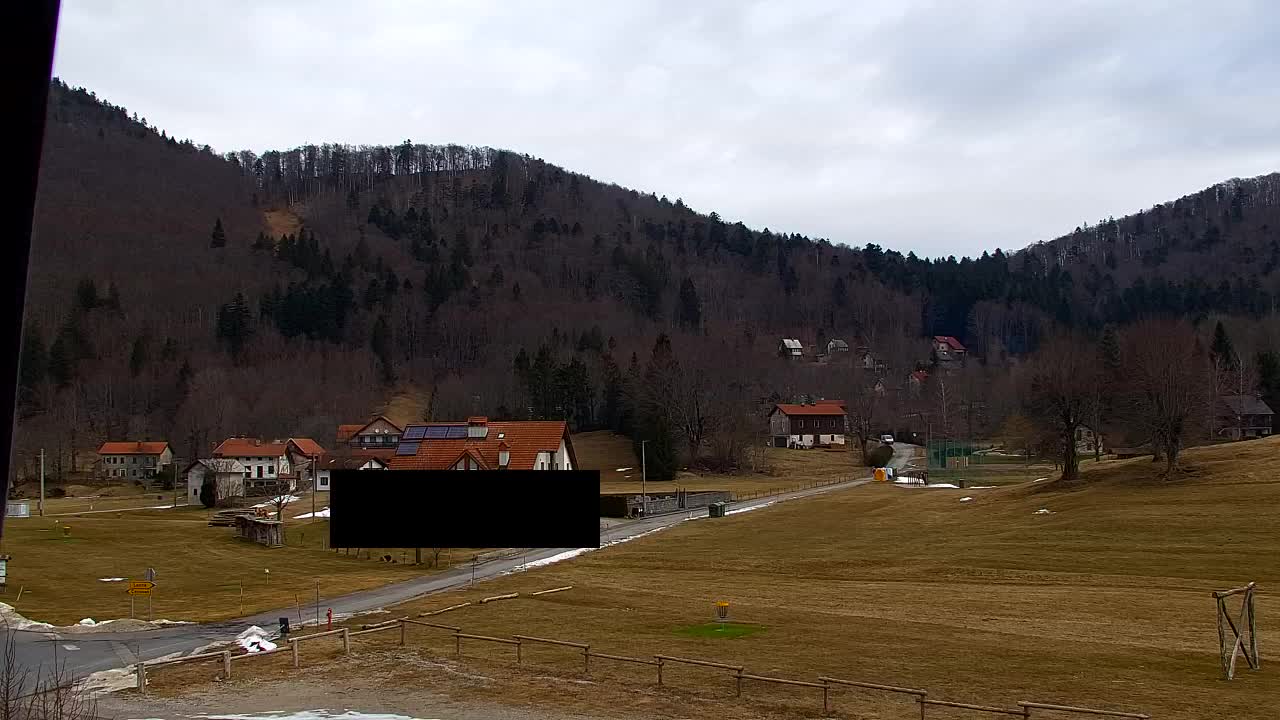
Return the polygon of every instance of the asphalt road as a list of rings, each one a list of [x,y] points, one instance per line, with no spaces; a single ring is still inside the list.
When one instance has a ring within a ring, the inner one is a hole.
[[[250,625],[257,625],[272,633],[278,626],[279,618],[296,616],[296,608],[289,607],[225,622],[175,626],[153,630],[114,633],[62,634],[38,631],[12,631],[15,638],[18,665],[32,668],[49,667],[55,660],[79,677],[173,654],[187,655],[215,643],[229,641]],[[531,549],[523,554],[496,558],[475,566],[467,565],[436,574],[334,598],[322,599],[322,613],[331,607],[337,618],[387,607],[423,596],[465,586],[473,581],[478,582],[518,571],[522,565],[555,557],[575,548]],[[601,531],[601,545],[615,544],[692,519],[707,517],[708,511],[703,509],[657,515],[619,524]],[[728,504],[731,512],[752,510],[776,503],[848,489],[869,482],[869,477],[847,482]],[[898,444],[891,464],[899,469],[913,456],[914,446]]]

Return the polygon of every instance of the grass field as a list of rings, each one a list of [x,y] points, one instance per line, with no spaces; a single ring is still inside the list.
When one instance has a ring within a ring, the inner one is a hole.
[[[371,548],[367,555],[393,554],[395,564],[327,551],[327,520],[293,520],[312,509],[309,495],[302,500],[285,508],[286,547],[270,549],[235,538],[233,528],[207,526],[211,512],[200,506],[163,510],[127,511],[41,518],[7,518],[2,551],[13,555],[8,565],[8,586],[0,601],[14,606],[29,619],[59,624],[74,623],[85,617],[100,619],[129,617],[130,605],[124,582],[102,582],[102,578],[142,579],[148,566],[156,569],[158,587],[152,600],[154,617],[175,620],[219,620],[296,604],[314,605],[317,579],[322,599],[434,572],[413,564],[413,550]],[[441,567],[470,559],[476,551],[452,548],[440,556]],[[138,617],[146,619],[146,600],[137,604]],[[327,493],[318,494],[316,507],[327,505]]]
[[[855,450],[841,449],[794,450],[770,448],[766,453],[766,471],[733,475],[709,473],[679,472],[673,482],[648,482],[649,493],[671,492],[677,489],[728,490],[740,498],[782,492],[809,484],[870,475],[870,471],[861,465],[859,453]],[[579,464],[585,469],[599,469],[601,476],[600,493],[639,493],[642,489],[640,464],[635,460],[630,440],[607,431],[574,434],[573,441]]]
[[[1167,482],[1149,460],[1103,462],[1086,468],[1084,483],[1066,489],[1049,482],[973,491],[871,485],[816,499],[784,503],[759,512],[687,523],[666,532],[580,556],[574,560],[409,604],[393,613],[433,609],[486,595],[572,585],[570,592],[463,608],[447,615],[449,622],[479,634],[525,634],[589,643],[601,652],[678,655],[746,665],[748,672],[811,680],[819,674],[926,688],[932,698],[1009,707],[1021,699],[1146,712],[1159,719],[1270,718],[1280,703],[1280,602],[1272,589],[1280,582],[1280,443],[1279,438],[1186,452],[1187,472]],[[812,717],[818,700],[811,691],[755,686],[739,701],[725,672],[679,667],[667,672],[668,687],[656,691],[648,669],[614,665],[593,671],[594,684],[576,689],[545,677],[574,678],[578,661],[571,652],[541,651],[517,670],[503,646],[466,648],[464,668],[500,682],[470,682],[420,659],[453,652],[447,637],[421,635],[422,655],[394,650],[394,638],[361,640],[360,648],[386,647],[387,653],[362,656],[347,672],[381,672],[392,682],[410,684],[430,677],[434,687],[462,700],[514,699],[575,712],[614,716],[634,702],[649,709],[723,717]],[[1231,684],[1219,679],[1213,590],[1241,585],[1257,581],[1262,672],[1241,671]],[[846,717],[912,717],[913,709],[901,699],[843,693],[834,700]],[[762,626],[766,630],[739,638],[691,637],[680,630],[712,622],[717,600],[730,601],[734,621]],[[929,718],[975,717],[931,710]]]

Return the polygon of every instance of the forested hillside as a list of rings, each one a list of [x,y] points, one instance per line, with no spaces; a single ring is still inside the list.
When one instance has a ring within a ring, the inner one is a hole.
[[[648,434],[659,423],[688,454],[732,455],[752,431],[760,399],[849,392],[849,375],[837,366],[783,362],[774,354],[780,338],[841,338],[870,347],[890,367],[885,381],[896,390],[912,370],[929,364],[929,335],[955,335],[974,352],[954,401],[965,403],[969,435],[990,433],[1010,409],[1007,364],[1036,348],[1056,325],[1092,330],[1165,310],[1203,319],[1223,315],[1238,345],[1251,351],[1278,349],[1273,301],[1280,292],[1280,175],[1226,183],[1138,215],[1092,226],[1014,254],[996,250],[977,259],[930,259],[745,226],[668,198],[609,185],[512,151],[405,143],[397,146],[308,145],[284,151],[225,154],[168,136],[132,114],[54,80],[33,243],[17,454],[23,468],[45,446],[57,471],[104,439],[168,438],[183,458],[205,452],[226,434],[308,435],[328,444],[337,423],[363,418],[398,388],[410,385],[430,391],[432,415],[568,417],[576,429],[605,427]],[[706,407],[671,409],[677,396],[704,398]],[[679,382],[662,367],[679,363]]]

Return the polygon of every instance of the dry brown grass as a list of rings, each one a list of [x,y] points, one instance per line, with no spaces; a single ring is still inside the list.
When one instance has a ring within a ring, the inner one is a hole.
[[[647,488],[650,493],[670,492],[677,489],[696,490],[728,490],[740,497],[782,492],[811,484],[868,476],[869,472],[859,461],[857,450],[835,449],[795,450],[770,448],[766,453],[766,471],[731,475],[711,473],[679,472],[674,480],[669,482],[650,481]],[[573,443],[580,466],[585,469],[599,470],[601,478],[600,493],[638,493],[642,489],[640,464],[635,460],[630,440],[607,431],[598,431],[573,435]]]
[[[411,385],[400,389],[391,396],[385,405],[378,409],[376,413],[384,416],[393,423],[401,427],[411,423],[423,422],[430,399],[430,392]]]
[[[273,243],[278,242],[281,235],[295,235],[302,225],[302,221],[299,215],[290,209],[272,209],[264,212],[263,220],[266,227],[266,231]]]
[[[23,590],[17,611],[34,620],[66,625],[87,617],[101,619],[129,617],[130,599],[122,582],[100,582],[100,578],[142,579],[148,566],[157,569],[158,587],[152,601],[154,617],[175,620],[220,620],[293,605],[297,596],[307,617],[308,602],[314,604],[317,579],[323,599],[406,579],[435,571],[412,563],[412,549],[370,549],[366,555],[392,554],[397,563],[391,564],[327,550],[327,520],[296,520],[292,517],[311,511],[309,495],[285,508],[286,547],[270,549],[235,538],[233,528],[207,526],[212,511],[200,507],[23,519],[9,518],[5,525],[3,551],[10,554],[8,591],[0,600],[14,605],[19,588]],[[440,557],[442,567],[469,560],[476,551],[451,548]],[[136,607],[137,616],[146,618],[145,598]],[[327,493],[318,494],[316,507],[327,505]],[[63,536],[62,527],[70,527],[70,535]],[[244,601],[241,605],[241,582],[244,588]]]
[[[1086,483],[1070,489],[1043,483],[977,491],[871,486],[718,520],[699,521],[557,565],[403,606],[403,612],[441,607],[483,595],[575,585],[566,593],[465,608],[448,614],[448,621],[476,633],[539,635],[590,643],[601,651],[635,655],[667,653],[745,664],[751,672],[807,679],[822,674],[922,687],[941,699],[1009,706],[1022,699],[1145,711],[1159,718],[1268,718],[1280,703],[1280,678],[1276,671],[1280,602],[1267,590],[1280,580],[1280,482],[1280,438],[1187,452],[1188,471],[1167,482],[1147,460],[1102,462],[1085,470]],[[365,657],[351,671],[393,673],[407,684],[428,678],[461,699],[508,698],[574,711],[612,713],[635,702],[655,711],[674,696],[684,715],[812,717],[820,701],[816,692],[749,686],[744,700],[732,700],[732,684],[722,673],[670,667],[670,689],[655,691],[648,670],[601,664],[587,693],[565,691],[581,662],[569,651],[538,650],[537,673],[512,668],[509,647],[464,645],[465,668],[500,681],[471,684],[406,659],[450,653],[451,647],[438,639],[419,654],[393,649],[393,636],[357,645],[390,651]],[[1214,607],[1209,592],[1257,580],[1263,671],[1243,671],[1232,684],[1219,680]],[[734,618],[768,626],[764,632],[731,640],[683,637],[675,629],[711,620],[714,600],[730,600]],[[860,717],[911,717],[909,702],[842,693],[836,707]]]

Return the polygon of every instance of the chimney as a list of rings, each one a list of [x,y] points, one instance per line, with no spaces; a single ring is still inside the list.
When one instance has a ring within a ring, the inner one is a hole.
[[[499,444],[499,452],[498,456],[500,469],[507,469],[510,461],[509,444],[503,439]]]

